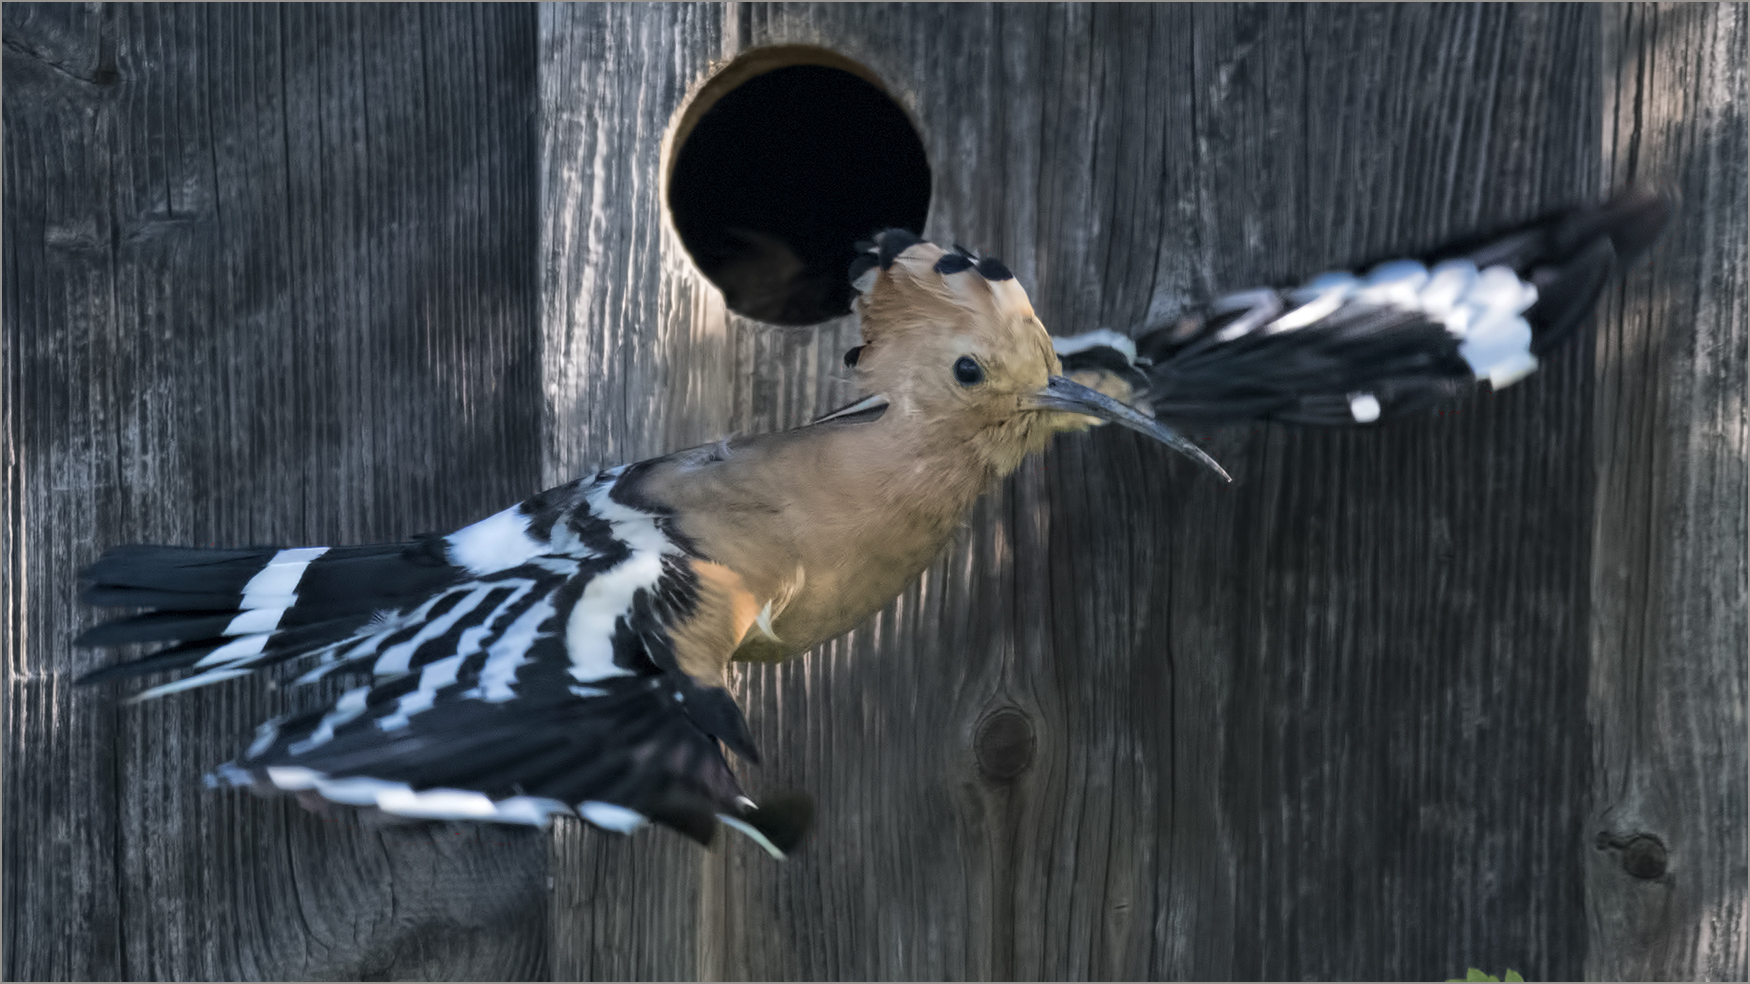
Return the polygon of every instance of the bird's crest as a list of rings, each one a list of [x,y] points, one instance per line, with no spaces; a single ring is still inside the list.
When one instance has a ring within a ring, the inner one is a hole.
[[[850,277],[859,294],[857,308],[863,319],[865,342],[874,343],[886,334],[916,330],[940,330],[944,326],[1011,325],[1028,322],[1038,325],[1028,295],[1000,259],[979,256],[960,246],[948,251],[903,229],[889,229],[877,234],[850,267]]]
[[[908,413],[955,415],[982,427],[984,414],[972,410],[981,404],[1008,414],[1014,410],[1011,395],[1038,389],[1060,368],[1045,328],[1036,317],[1026,292],[1001,261],[958,248],[948,251],[901,228],[879,232],[849,270],[859,294],[857,304],[864,344],[847,357],[867,392],[883,394]],[[973,361],[978,380],[955,380],[952,371],[962,358]]]

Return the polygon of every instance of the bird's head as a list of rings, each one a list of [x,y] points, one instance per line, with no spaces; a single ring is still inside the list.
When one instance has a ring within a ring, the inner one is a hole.
[[[1056,431],[1084,429],[1088,416],[1136,430],[1195,458],[1226,478],[1226,473],[1198,447],[1171,429],[1131,407],[1066,378],[1044,326],[1035,315],[1025,291],[1001,262],[959,249],[948,252],[901,229],[878,233],[873,244],[851,267],[864,343],[847,356],[866,392],[886,399],[889,413],[923,424],[931,433],[979,456],[1000,475],[1013,471],[1027,454],[1042,449]]]

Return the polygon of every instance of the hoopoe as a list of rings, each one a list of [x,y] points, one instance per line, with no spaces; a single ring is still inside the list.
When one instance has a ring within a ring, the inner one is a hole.
[[[940,553],[977,498],[1060,432],[1108,422],[1136,430],[1226,475],[1203,451],[1161,420],[1260,418],[1358,424],[1400,415],[1466,382],[1512,383],[1589,311],[1614,262],[1646,246],[1666,218],[1659,198],[1631,196],[1361,274],[1326,275],[1292,290],[1247,292],[1216,303],[1205,316],[1132,340],[1104,331],[1054,342],[1001,262],[888,229],[852,265],[863,343],[845,356],[864,397],[797,430],[727,440],[597,472],[450,533],[373,546],[211,549],[135,545],[110,550],[84,573],[86,603],[157,609],[97,626],[77,640],[91,646],[173,642],[154,654],[89,673],[83,681],[174,671],[188,674],[137,694],[145,699],[276,668],[304,684],[332,676],[351,685],[323,707],[265,722],[243,754],[208,781],[408,817],[542,824],[563,813],[624,833],[655,820],[707,844],[721,821],[781,857],[807,828],[806,798],[779,798],[759,807],[743,794],[723,750],[758,761],[746,723],[725,685],[729,660],[785,660],[848,631],[887,604]],[[1152,417],[1106,393],[1149,400]]]

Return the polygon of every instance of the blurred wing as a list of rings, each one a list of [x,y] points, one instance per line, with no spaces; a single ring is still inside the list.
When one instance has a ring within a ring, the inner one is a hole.
[[[1556,212],[1505,232],[1471,236],[1416,259],[1387,260],[1359,272],[1327,272],[1295,288],[1251,290],[1222,298],[1201,315],[1146,332],[1134,341],[1107,331],[1056,340],[1066,374],[1103,379],[1110,389],[1123,386],[1161,417],[1219,422],[1265,418],[1317,424],[1363,424],[1422,411],[1485,380],[1499,390],[1535,370],[1540,357],[1573,333],[1589,314],[1613,269],[1646,248],[1664,227],[1671,206],[1658,196],[1631,192],[1605,204]]]
[[[100,644],[198,635],[197,627],[249,622],[265,632],[205,639],[102,672],[102,676],[184,667],[196,675],[146,692],[149,697],[295,660],[316,660],[303,683],[332,675],[366,679],[320,710],[266,723],[244,756],[218,770],[216,780],[414,817],[543,824],[555,813],[574,813],[602,827],[627,832],[652,819],[705,841],[723,819],[779,854],[801,834],[794,808],[761,811],[741,791],[718,742],[757,761],[743,717],[725,688],[685,672],[677,659],[677,639],[699,637],[699,619],[723,619],[725,606],[709,604],[699,563],[669,530],[665,517],[618,501],[614,495],[623,469],[555,489],[451,535],[393,547],[345,548],[325,565],[329,551],[168,551],[181,565],[153,569],[143,547],[105,558],[88,573],[95,602],[157,603],[182,608],[99,627],[81,641]],[[204,569],[188,560],[206,552],[216,555]],[[735,625],[724,625],[710,638],[731,640]],[[256,570],[237,591],[238,566]]]

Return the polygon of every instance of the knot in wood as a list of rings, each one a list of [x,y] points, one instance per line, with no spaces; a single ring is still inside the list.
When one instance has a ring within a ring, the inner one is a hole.
[[[997,709],[986,716],[977,729],[974,745],[975,754],[980,772],[987,779],[997,782],[1007,782],[1016,778],[1028,768],[1033,757],[1036,743],[1035,732],[1028,716],[1019,708],[1008,706]]]
[[[1597,847],[1601,850],[1615,850],[1619,852],[1619,862],[1626,873],[1638,879],[1653,880],[1661,877],[1669,870],[1669,858],[1667,848],[1657,836],[1646,833],[1637,833],[1626,836],[1614,836],[1605,831],[1598,835]]]
[[[1649,880],[1661,877],[1668,870],[1669,862],[1667,849],[1657,837],[1646,834],[1637,834],[1628,840],[1622,851],[1621,864],[1626,872],[1637,879]]]

